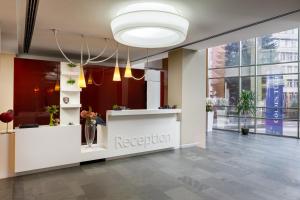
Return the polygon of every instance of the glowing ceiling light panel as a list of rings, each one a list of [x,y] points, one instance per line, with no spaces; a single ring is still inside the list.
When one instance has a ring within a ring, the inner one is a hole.
[[[177,10],[171,6],[163,4],[157,3],[140,3],[136,4],[130,5],[121,10],[117,13],[117,17],[112,20],[111,25],[112,30],[114,38],[120,43],[129,46],[145,48],[158,48],[172,46],[176,45],[183,42],[186,38],[189,25],[188,20],[181,16]]]

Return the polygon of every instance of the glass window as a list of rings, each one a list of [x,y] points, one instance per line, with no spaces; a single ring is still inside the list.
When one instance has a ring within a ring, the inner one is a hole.
[[[215,98],[217,98],[221,105],[219,106],[231,106],[236,105],[239,95],[239,77],[230,77],[230,78],[210,79],[209,80],[209,91],[210,97]]]
[[[257,38],[257,43],[258,47],[257,52],[257,63],[260,64],[267,64],[271,63],[288,62],[297,61],[298,59],[298,29],[293,29],[292,31],[290,30],[272,34],[263,36]]]
[[[257,108],[256,117],[259,118],[264,118],[275,119],[279,117],[281,118],[279,119],[285,119],[294,120],[298,119],[298,111],[297,109],[293,109],[277,108]]]
[[[255,66],[252,66],[248,67],[241,67],[241,76],[254,76],[255,74]]]
[[[215,106],[215,113],[216,111],[217,115],[224,116],[236,116],[237,118],[238,114],[237,110],[235,106]]]
[[[239,76],[239,68],[222,68],[220,69],[211,69],[207,72],[209,72],[208,77],[211,78],[228,77]]]
[[[265,119],[257,119],[256,122],[256,131],[257,133],[268,134],[274,135],[283,136],[297,137],[298,128],[298,122],[296,121],[281,120]]]
[[[224,45],[216,46],[218,47],[209,48],[208,54],[209,62],[209,68],[222,68],[230,66],[237,66],[241,63],[239,63],[240,58],[240,46],[239,42],[234,42]]]
[[[250,133],[251,132],[255,132],[255,118],[245,118],[241,117],[240,120],[240,127],[245,127],[249,128]]]
[[[241,42],[242,54],[241,58],[242,60],[241,66],[242,65],[251,65],[255,64],[255,38],[253,38]]]
[[[241,90],[252,90],[250,91],[255,92],[255,77],[242,77],[241,80]]]
[[[300,62],[299,57],[300,53],[298,48],[299,42],[298,33],[300,29],[296,28],[290,30],[284,31],[242,41],[226,44],[208,49],[208,75],[209,79],[208,88],[210,97],[215,98],[216,102],[214,127],[219,129],[236,130],[243,126],[244,120],[243,116],[239,116],[237,112],[236,107],[239,97],[240,90],[249,90],[255,93],[256,101],[256,111],[255,116],[247,118],[247,124],[251,132],[284,136],[298,137],[299,133],[300,119],[299,111],[300,107],[298,100],[299,80],[299,68]]]
[[[238,131],[238,128],[239,118],[235,117],[228,117],[220,115],[217,115],[217,116],[214,120],[213,128],[222,129]]]
[[[263,75],[280,74],[287,74],[298,73],[298,64],[296,63],[289,63],[285,64],[269,65],[267,65],[257,66],[257,75]]]
[[[273,107],[286,108],[297,108],[298,104],[298,75],[274,75],[272,76],[263,76],[257,77],[257,95],[256,93],[257,101],[257,106],[260,107],[268,107],[275,108]]]

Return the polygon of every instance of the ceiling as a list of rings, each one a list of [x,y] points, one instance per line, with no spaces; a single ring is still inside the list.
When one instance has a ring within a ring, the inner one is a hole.
[[[79,58],[80,48],[80,34],[86,35],[92,54],[97,55],[101,51],[104,46],[104,38],[108,38],[113,39],[110,27],[110,23],[119,9],[129,4],[142,2],[137,0],[90,0],[86,1],[82,0],[40,0],[36,20],[36,22],[29,53],[30,55],[52,57],[61,57],[56,46],[53,34],[49,29],[59,29],[59,37],[64,51],[72,57]],[[300,0],[189,0],[153,0],[150,2],[156,2],[165,3],[173,6],[180,11],[182,15],[188,19],[190,23],[188,34],[186,41],[178,46],[188,44],[234,29],[270,18],[299,9],[300,9]],[[0,16],[2,44],[2,51],[7,52],[13,51],[18,54],[22,55],[26,6],[26,0],[0,0]],[[146,49],[131,48],[131,56],[132,60],[138,60],[146,56]],[[177,47],[173,47],[157,49],[149,49],[149,55],[152,55],[167,51]],[[126,59],[126,47],[121,46],[120,57]],[[113,46],[103,55],[108,56],[113,52]],[[194,44],[187,47],[195,49],[202,47]],[[300,18],[292,19],[299,23]],[[275,23],[275,27],[279,27]]]

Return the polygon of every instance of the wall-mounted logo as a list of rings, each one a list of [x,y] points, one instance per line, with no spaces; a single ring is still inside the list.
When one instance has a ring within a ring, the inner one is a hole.
[[[115,145],[116,149],[130,148],[139,147],[143,146],[142,147],[146,148],[150,146],[162,144],[170,144],[171,142],[171,136],[168,134],[152,134],[154,135],[139,136],[141,137],[126,138],[122,136],[116,136],[115,139]]]

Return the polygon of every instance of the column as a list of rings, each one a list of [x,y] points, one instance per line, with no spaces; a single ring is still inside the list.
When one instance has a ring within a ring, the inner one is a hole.
[[[147,82],[147,109],[158,109],[160,106],[160,71],[156,70],[146,70],[146,75],[145,79]]]
[[[0,105],[0,113],[5,112],[9,109],[13,109],[13,101],[14,81],[14,59],[15,55],[13,54],[0,54]],[[6,130],[6,124],[2,123],[0,123],[0,132],[2,132]],[[13,123],[9,123],[9,130],[13,130]]]
[[[1,113],[13,108],[14,75],[14,59],[15,55],[11,54],[0,54],[0,111]],[[9,177],[14,175],[14,134],[0,134],[0,179]],[[6,124],[0,122],[0,132],[6,132]],[[13,127],[12,121],[9,125],[9,131],[12,131]]]
[[[169,53],[168,76],[168,105],[176,105],[182,110],[181,117],[181,147],[196,145],[202,148],[206,148],[206,110],[205,112],[206,101],[206,50],[199,51],[183,49],[178,49]]]

